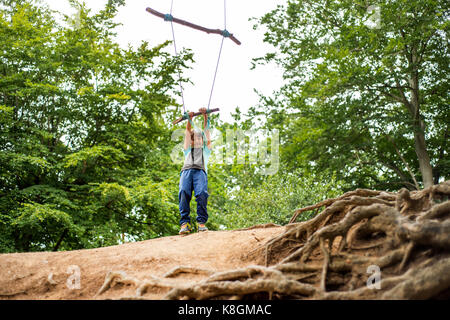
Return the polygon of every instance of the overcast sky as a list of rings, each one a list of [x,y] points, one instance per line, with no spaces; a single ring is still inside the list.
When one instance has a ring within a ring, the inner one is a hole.
[[[274,65],[268,66],[261,66],[254,70],[250,70],[252,58],[260,57],[273,49],[263,42],[263,30],[253,30],[253,22],[247,20],[251,17],[259,17],[275,8],[277,4],[284,4],[287,0],[227,0],[227,29],[238,39],[243,43],[240,47],[229,39],[225,40],[217,78],[210,108],[221,108],[220,118],[225,121],[232,121],[231,113],[238,106],[242,111],[246,111],[249,107],[257,104],[259,99],[254,89],[268,95],[281,86],[282,78],[280,69]],[[189,77],[194,84],[184,86],[184,93],[186,109],[192,111],[207,106],[221,41],[221,36],[213,34],[208,34],[180,25],[174,24],[178,51],[185,46],[193,50],[195,62],[190,70],[186,71],[185,75]],[[145,11],[146,7],[150,7],[162,13],[170,12],[171,0],[126,0],[126,7],[121,7],[117,18],[123,25],[117,29],[119,43],[125,47],[129,44],[136,45],[142,41],[146,41],[155,46],[167,40],[172,40],[170,24],[159,18],[152,15]],[[224,0],[174,0],[173,11],[173,16],[205,27],[224,29]],[[51,8],[69,14],[75,14],[66,0],[45,0]],[[85,0],[86,4],[95,12],[103,8],[107,0]],[[174,53],[172,45],[169,52]]]

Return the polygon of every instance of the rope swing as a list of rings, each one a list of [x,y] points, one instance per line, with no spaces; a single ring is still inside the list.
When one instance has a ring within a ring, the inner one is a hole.
[[[173,24],[174,23],[180,24],[197,30],[205,32],[209,34],[217,34],[222,36],[218,58],[213,79],[212,87],[210,93],[207,109],[207,113],[218,112],[219,110],[218,108],[214,109],[210,109],[210,106],[213,93],[222,51],[225,38],[228,38],[238,45],[242,45],[240,41],[234,37],[234,35],[227,30],[227,13],[226,0],[224,0],[224,29],[211,29],[207,28],[173,17],[172,13],[173,9],[173,0],[171,2],[170,13],[166,14],[161,13],[151,8],[146,8],[146,11],[158,17],[163,19],[171,24],[172,35],[174,46],[175,54],[178,59],[179,55],[177,50],[175,34]],[[183,108],[184,113],[182,117],[173,122],[174,125],[178,123],[188,119],[189,117],[186,111],[183,89],[181,81],[181,77],[179,65],[177,69],[181,96],[182,100]],[[198,112],[194,113],[194,117],[202,114]]]

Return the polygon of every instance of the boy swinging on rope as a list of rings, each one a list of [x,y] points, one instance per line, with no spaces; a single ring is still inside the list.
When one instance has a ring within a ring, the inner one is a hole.
[[[202,108],[198,110],[203,114],[204,119],[203,124],[204,130],[197,128],[192,119],[195,112],[188,113],[188,121],[186,127],[184,143],[184,164],[180,173],[179,194],[179,210],[181,215],[180,224],[181,226],[179,234],[188,234],[192,231],[190,223],[190,203],[192,196],[194,190],[197,204],[197,213],[198,231],[200,232],[209,230],[205,225],[208,219],[207,206],[207,200],[209,196],[207,189],[207,165],[211,150],[210,124],[206,108]]]

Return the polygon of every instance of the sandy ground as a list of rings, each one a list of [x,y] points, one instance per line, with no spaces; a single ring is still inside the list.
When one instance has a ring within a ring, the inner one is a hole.
[[[257,264],[257,260],[247,257],[248,253],[283,231],[284,227],[271,227],[246,230],[222,231],[210,231],[203,233],[195,233],[185,236],[174,236],[96,249],[61,252],[20,253],[10,254],[0,254],[0,299],[113,299],[123,296],[134,295],[135,286],[118,285],[99,296],[95,296],[109,271],[124,271],[128,275],[143,279],[149,276],[161,277],[170,270],[178,266],[185,266],[194,267],[216,271],[223,271]],[[181,274],[169,281],[186,284],[204,279],[206,275]],[[144,297],[151,299],[162,299],[168,289],[151,289]],[[79,271],[79,290],[76,280]]]

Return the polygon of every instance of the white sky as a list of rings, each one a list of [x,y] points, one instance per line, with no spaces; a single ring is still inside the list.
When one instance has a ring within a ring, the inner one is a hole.
[[[277,4],[284,4],[287,0],[227,0],[227,29],[238,39],[243,43],[240,47],[229,39],[225,39],[223,50],[211,104],[211,108],[221,108],[220,117],[222,121],[232,121],[231,114],[238,106],[244,113],[252,106],[257,105],[259,99],[254,89],[268,95],[282,86],[282,74],[280,69],[274,65],[257,67],[256,70],[250,70],[252,58],[259,57],[272,50],[272,46],[263,43],[263,30],[253,30],[253,22],[247,20],[251,17],[259,17],[275,8]],[[220,46],[221,36],[213,34],[207,34],[178,24],[174,24],[177,47],[179,52],[184,46],[193,50],[195,63],[185,74],[195,84],[191,85],[184,85],[184,94],[187,111],[194,111],[207,106]],[[126,0],[126,7],[121,7],[117,18],[123,25],[117,29],[119,43],[124,47],[129,44],[136,45],[143,41],[148,41],[151,46],[155,46],[167,40],[172,40],[171,28],[169,23],[145,11],[146,7],[150,7],[162,13],[170,13],[171,0]],[[174,0],[173,16],[205,27],[224,29],[224,0]],[[66,0],[44,0],[51,8],[67,14],[75,14]],[[95,12],[103,8],[107,0],[85,0],[86,4]],[[174,53],[173,45],[169,52]]]

